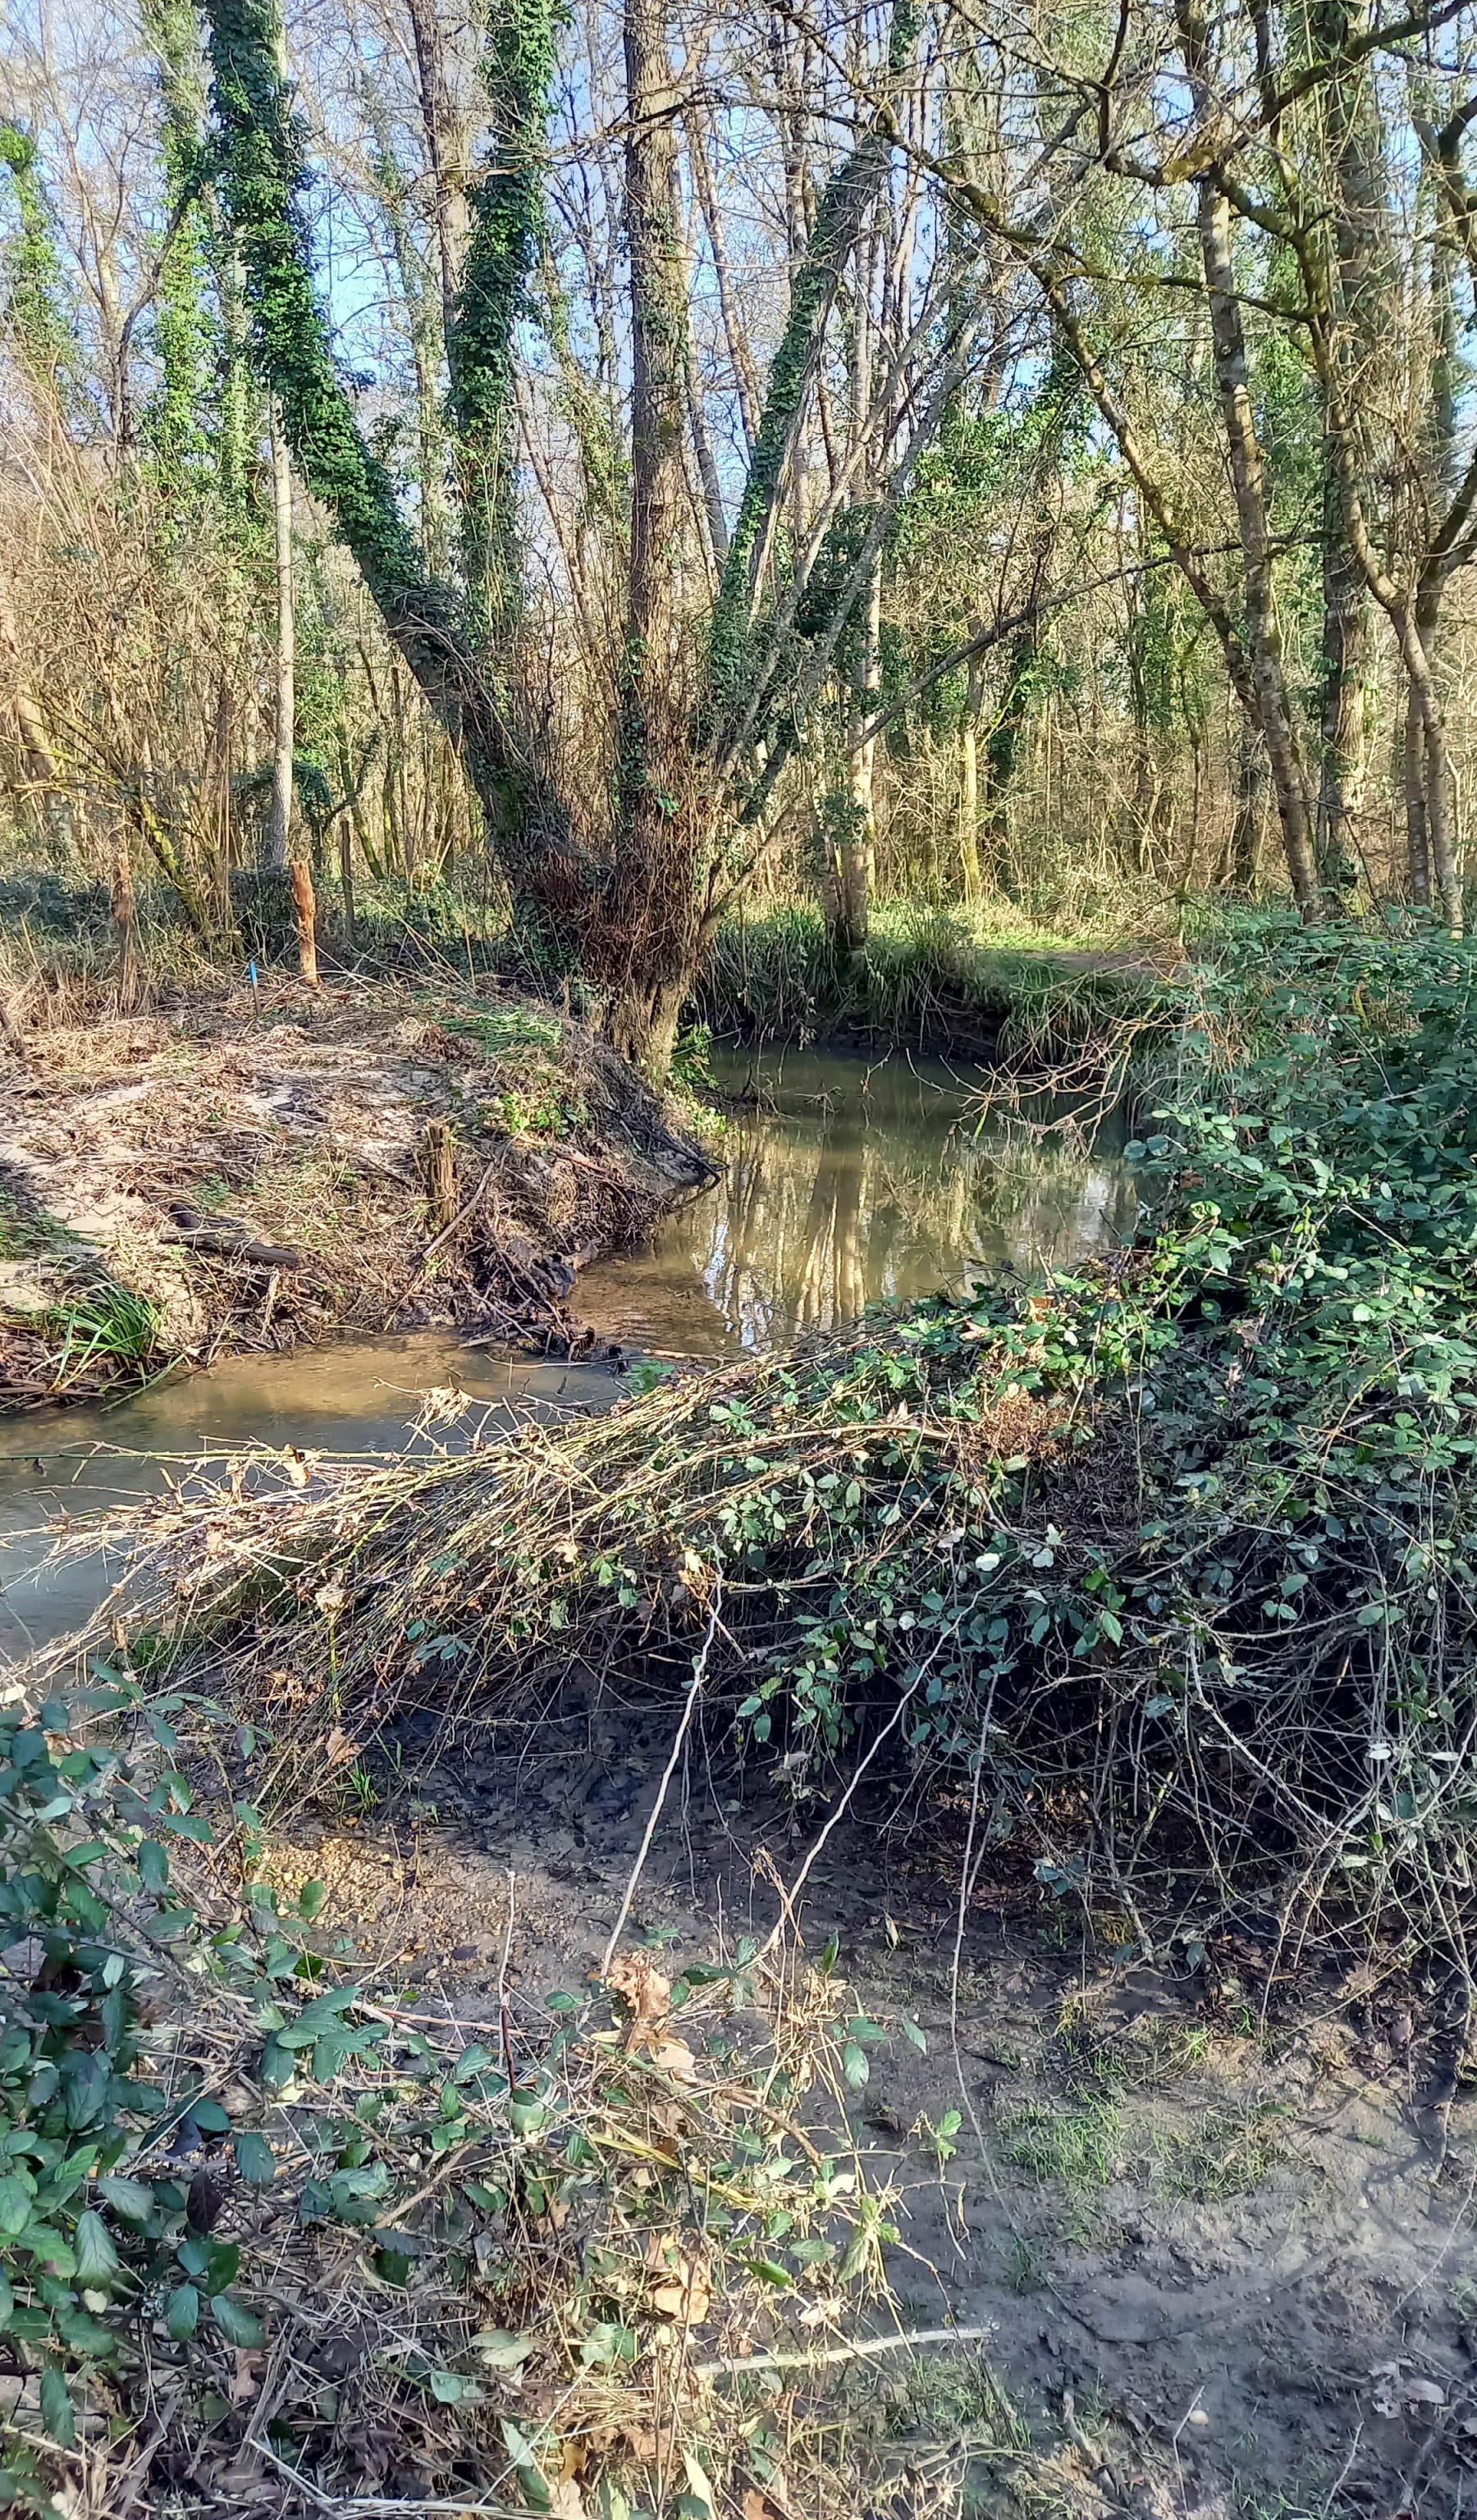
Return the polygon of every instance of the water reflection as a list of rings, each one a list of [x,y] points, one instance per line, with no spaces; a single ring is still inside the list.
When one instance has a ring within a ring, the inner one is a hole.
[[[717,1080],[727,1091],[759,1098],[729,1123],[721,1185],[666,1221],[647,1252],[604,1264],[581,1281],[580,1310],[604,1331],[657,1353],[714,1355],[773,1345],[804,1330],[837,1328],[878,1301],[907,1302],[1007,1262],[1024,1271],[1070,1262],[1131,1233],[1136,1201],[1121,1153],[1122,1130],[1099,1130],[1090,1150],[1074,1135],[1029,1136],[997,1119],[979,1126],[980,1083],[935,1062],[890,1060],[882,1066],[829,1053],[787,1053],[724,1058]],[[1027,1115],[1037,1127],[1064,1114],[1039,1097]]]
[[[723,1060],[718,1080],[729,1092],[759,1097],[730,1122],[721,1183],[668,1219],[647,1250],[608,1261],[579,1281],[576,1309],[607,1336],[644,1353],[690,1359],[741,1353],[854,1321],[870,1302],[913,1300],[1007,1260],[1023,1271],[1070,1261],[1128,1236],[1135,1198],[1112,1131],[1088,1149],[1054,1138],[1028,1141],[996,1124],[978,1129],[979,1083],[934,1064],[794,1052]],[[438,1331],[341,1342],[282,1355],[233,1357],[205,1373],[176,1375],[122,1406],[42,1411],[0,1422],[0,1662],[67,1631],[100,1600],[117,1568],[96,1553],[45,1568],[48,1521],[127,1503],[202,1473],[195,1463],[258,1445],[343,1455],[387,1453],[434,1443],[457,1447],[527,1418],[607,1406],[622,1386],[608,1370],[509,1359]],[[426,1392],[455,1386],[483,1404],[469,1418],[414,1432]],[[1030,1116],[1040,1123],[1054,1116],[1044,1102]]]

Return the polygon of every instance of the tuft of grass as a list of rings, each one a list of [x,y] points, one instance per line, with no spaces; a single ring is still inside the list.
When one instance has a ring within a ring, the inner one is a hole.
[[[1084,2193],[1106,2186],[1119,2175],[1125,2123],[1122,2108],[1110,2098],[1101,2096],[1078,2101],[1028,2100],[1002,2115],[1000,2125],[1005,2158],[1039,2182],[1055,2182],[1072,2193]]]
[[[1199,2203],[1215,2203],[1254,2190],[1286,2156],[1285,2109],[1278,2103],[1250,2103],[1207,2112],[1190,2134],[1173,2146],[1166,2165],[1165,2183],[1173,2193]]]
[[[12,1191],[0,1183],[0,1261],[22,1261],[53,1254],[66,1248],[72,1239],[67,1228],[44,1210],[27,1204]]]
[[[96,1362],[105,1361],[117,1371],[125,1372],[144,1366],[158,1348],[162,1320],[159,1308],[149,1299],[105,1279],[75,1297],[54,1307],[47,1317],[49,1328],[62,1339],[60,1350],[53,1359],[55,1389],[62,1390]]]

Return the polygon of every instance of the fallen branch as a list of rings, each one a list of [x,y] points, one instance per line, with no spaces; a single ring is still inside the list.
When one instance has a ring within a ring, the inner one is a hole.
[[[853,2341],[836,2346],[750,2356],[725,2357],[699,2362],[694,2367],[696,2377],[707,2380],[719,2377],[770,2370],[795,2370],[832,2366],[899,2350],[989,2342],[995,2332],[992,2324],[961,2327],[944,2327]]]

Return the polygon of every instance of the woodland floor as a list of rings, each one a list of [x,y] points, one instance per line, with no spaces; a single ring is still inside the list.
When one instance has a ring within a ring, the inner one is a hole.
[[[838,2002],[891,2027],[854,2111],[872,2184],[896,2188],[901,2244],[892,2253],[893,2313],[902,2328],[987,2327],[991,2342],[873,2362],[836,2379],[847,2422],[867,2427],[909,2510],[943,2511],[938,2488],[979,2409],[987,2356],[1034,2450],[1029,2474],[987,2461],[969,2474],[961,2508],[976,2515],[1130,2513],[1151,2520],[1269,2520],[1337,2512],[1458,2514],[1477,2491],[1477,2107],[1453,2071],[1453,2020],[1444,1991],[1386,1962],[1276,1964],[1260,1918],[1206,1950],[1173,1939],[1153,1963],[1083,1934],[1080,1915],[1051,1912],[1026,1867],[985,1874],[967,1916],[953,1989],[962,1815],[878,1799],[832,1837],[806,1889],[801,1930],[810,1959],[837,1939]],[[406,1745],[416,1784],[330,1819],[303,1820],[276,1839],[270,1869],[290,1891],[310,1875],[328,1884],[324,1921],[451,2018],[495,2023],[503,1992],[528,2002],[588,1986],[639,1847],[668,1745],[642,1719],[600,1710],[563,1723],[530,1722],[527,1736]],[[722,1958],[776,1918],[775,1880],[793,1880],[821,1818],[762,1779],[723,1772],[695,1746],[642,1872],[629,1931],[665,1948],[664,1970]]]
[[[708,1176],[705,1161],[631,1071],[557,1011],[496,991],[357,981],[309,993],[295,985],[221,988],[147,1013],[102,1012],[30,1033],[11,1014],[0,1071],[0,1408],[94,1394],[114,1381],[147,1378],[172,1360],[207,1364],[224,1348],[282,1348],[339,1328],[389,1329],[453,1324],[557,1347],[571,1336],[564,1301],[581,1265],[638,1236],[665,1204]],[[153,1307],[155,1337],[141,1352],[112,1297],[119,1287]]]

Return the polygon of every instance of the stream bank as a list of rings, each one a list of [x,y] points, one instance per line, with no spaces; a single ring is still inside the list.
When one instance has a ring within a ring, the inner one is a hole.
[[[324,1967],[366,1972],[379,2009],[497,2056],[585,2018],[631,2053],[641,2016],[606,2027],[597,1987],[727,1983],[789,1915],[810,1954],[782,1961],[791,2008],[842,2048],[825,2094],[844,2110],[859,2182],[888,2194],[888,2306],[858,2308],[795,2226],[796,2143],[757,2238],[708,2214],[695,2085],[728,2102],[736,2040],[726,2019],[653,2024],[668,2065],[639,2176],[672,2163],[687,2185],[682,2238],[760,2277],[768,2307],[679,2282],[680,2340],[632,2313],[629,2368],[671,2406],[670,2369],[714,2373],[771,2338],[837,2336],[838,2368],[746,2398],[744,2437],[715,2445],[712,2406],[695,2406],[689,2440],[710,2510],[818,2520],[823,2468],[869,2514],[1131,2513],[1147,2520],[1468,2508],[1477,2425],[1471,2006],[1471,1371],[1470,958],[1450,943],[1254,936],[1219,1009],[1221,1068],[1149,1148],[1160,1207],[1130,1252],[1032,1286],[1013,1280],[758,1360],[731,1356],[608,1415],[460,1459],[307,1470],[301,1493],[241,1481],[159,1515],[152,1594],[105,1642],[139,1674],[225,1700],[233,1738],[163,1783],[163,1827],[239,1826],[249,1876],[321,1930]],[[489,2480],[486,2447],[435,2465],[387,2382],[406,2320],[449,2323],[438,2282],[468,2288],[467,2232],[522,2283],[557,2227],[545,2188],[539,2217],[428,2230],[386,2344],[353,2280],[359,2402],[295,2406],[289,2447],[327,2492],[444,2497]],[[537,2416],[550,2509],[663,2508],[664,2483],[636,2484],[651,2427],[625,2426],[621,2506],[606,2495],[610,2430],[561,2428],[561,2374],[510,2412]],[[247,2058],[238,2088],[287,2184],[303,2090],[284,2095]],[[878,2381],[850,2367],[868,2318],[934,2341]],[[620,2312],[585,2288],[560,2328],[572,2359],[607,2352]],[[300,2508],[280,2455],[249,2482],[264,2511]],[[601,2281],[578,2182],[554,2202]],[[282,2198],[254,2265],[276,2268]],[[237,2185],[234,2209],[250,2243],[257,2201]]]
[[[0,1127],[0,1410],[93,1398],[238,1349],[277,1352],[340,1329],[383,1332],[453,1326],[557,1353],[576,1339],[567,1301],[581,1267],[640,1235],[669,1203],[713,1177],[711,1162],[651,1089],[594,1037],[548,1006],[494,990],[383,981],[330,984],[313,993],[284,982],[195,993],[154,1012],[109,1012],[28,1033],[13,1014],[4,1033],[9,1069]]]

